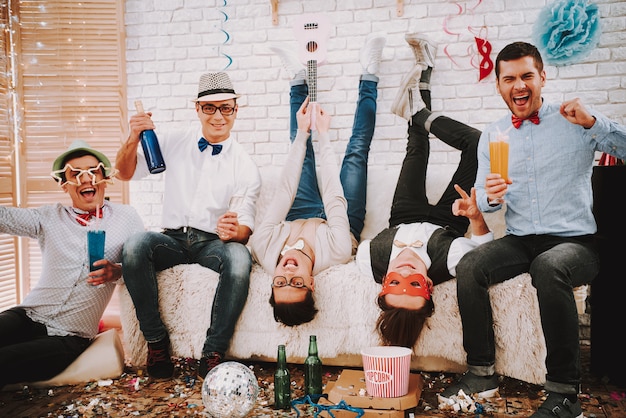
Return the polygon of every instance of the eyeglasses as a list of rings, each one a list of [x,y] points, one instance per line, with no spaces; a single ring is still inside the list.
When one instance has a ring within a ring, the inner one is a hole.
[[[211,115],[215,114],[218,109],[223,116],[228,116],[232,115],[235,111],[235,107],[233,106],[227,105],[223,105],[219,107],[217,107],[212,104],[205,104],[200,106],[201,109],[204,114]]]
[[[105,167],[101,161],[96,167],[85,169],[78,169],[73,167],[68,163],[62,169],[51,172],[51,176],[58,182],[60,186],[67,184],[78,186],[82,185],[81,177],[86,173],[90,182],[94,186],[104,182],[112,183],[111,177],[117,172],[117,170],[113,170],[109,167]],[[105,172],[110,171],[109,176],[105,176]]]
[[[302,288],[307,287],[304,282],[303,278],[299,276],[294,276],[289,280],[283,276],[276,276],[273,278],[272,287],[277,288],[288,286],[296,288]]]

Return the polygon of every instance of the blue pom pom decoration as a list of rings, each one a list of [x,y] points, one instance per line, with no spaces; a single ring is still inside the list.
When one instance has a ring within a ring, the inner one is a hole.
[[[545,6],[540,13],[533,27],[533,41],[542,54],[543,60],[549,65],[561,66],[576,63],[587,57],[598,44],[601,33],[599,12],[597,6],[586,0],[559,0]]]

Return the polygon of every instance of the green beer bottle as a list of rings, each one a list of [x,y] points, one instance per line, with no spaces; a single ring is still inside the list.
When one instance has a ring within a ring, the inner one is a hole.
[[[316,336],[311,334],[310,338],[308,352],[308,356],[305,360],[304,365],[304,385],[305,395],[322,395],[322,362],[318,355]]]
[[[278,352],[276,369],[274,375],[274,387],[275,409],[289,410],[291,407],[290,403],[291,397],[291,386],[290,375],[286,361],[286,356],[285,345],[278,345]]]

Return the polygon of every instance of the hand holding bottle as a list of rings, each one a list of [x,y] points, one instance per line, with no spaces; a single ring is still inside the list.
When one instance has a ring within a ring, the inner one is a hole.
[[[151,174],[157,174],[163,172],[166,168],[157,137],[153,129],[146,129],[140,133],[140,139],[147,165]],[[145,114],[142,103],[142,101],[135,101],[136,112],[140,114]]]

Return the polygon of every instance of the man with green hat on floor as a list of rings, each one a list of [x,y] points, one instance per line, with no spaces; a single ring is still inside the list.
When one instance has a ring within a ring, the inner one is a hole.
[[[0,233],[32,238],[38,240],[42,255],[41,275],[36,285],[20,304],[0,313],[0,388],[7,384],[48,380],[63,371],[87,348],[98,332],[100,319],[113,294],[117,282],[122,275],[122,245],[129,236],[144,229],[143,223],[135,209],[128,205],[112,203],[105,199],[105,190],[115,174],[109,159],[84,141],[76,140],[54,161],[51,175],[71,200],[71,205],[51,204],[35,208],[24,208],[0,206]],[[91,228],[105,231],[105,257],[90,265],[87,246],[87,233]]]

